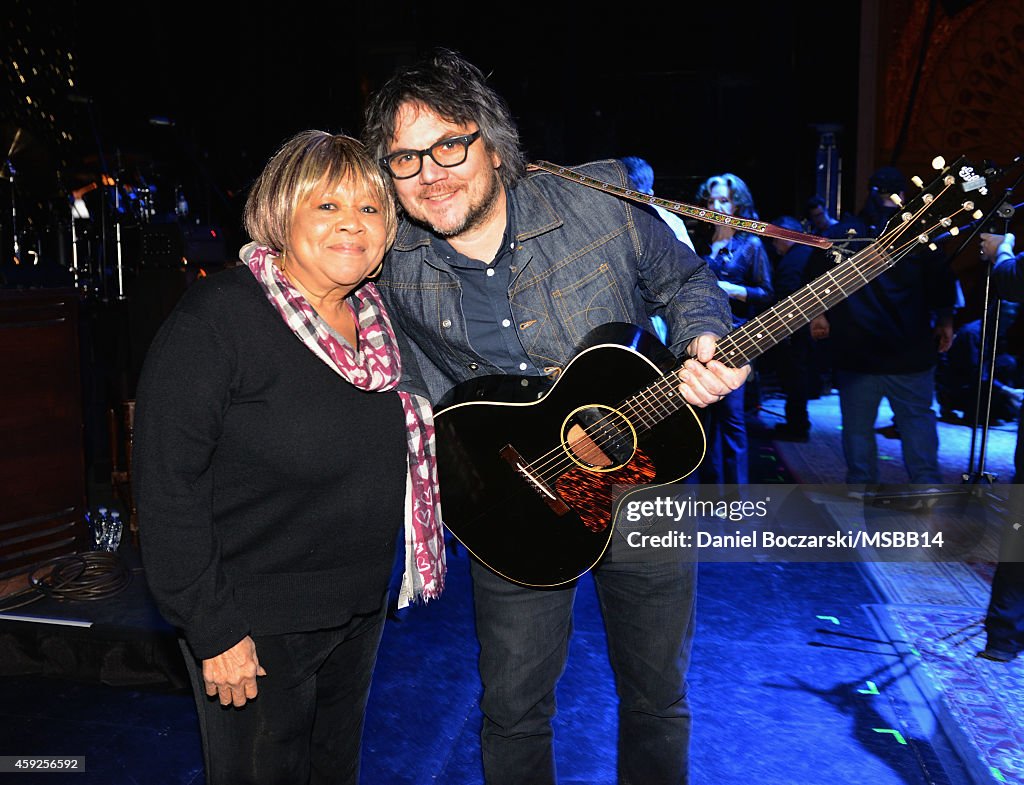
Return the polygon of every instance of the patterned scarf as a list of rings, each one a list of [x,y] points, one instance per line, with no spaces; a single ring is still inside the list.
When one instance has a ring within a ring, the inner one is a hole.
[[[269,248],[251,242],[241,249],[240,256],[261,284],[268,299],[299,339],[332,369],[358,389],[377,392],[393,391],[401,378],[401,360],[395,335],[376,287],[370,281],[354,292],[357,302],[358,351],[334,337],[325,322],[279,269]],[[405,568],[398,600],[399,609],[418,599],[428,600],[438,597],[443,589],[446,565],[437,476],[433,418],[429,402],[421,396],[398,391],[405,412],[409,471],[406,493],[405,536]]]

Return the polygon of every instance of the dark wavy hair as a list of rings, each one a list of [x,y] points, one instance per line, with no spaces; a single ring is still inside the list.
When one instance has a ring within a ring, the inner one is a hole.
[[[759,220],[759,216],[755,207],[753,198],[748,187],[742,179],[730,172],[710,177],[697,188],[696,199],[699,205],[706,205],[713,187],[719,184],[724,184],[728,189],[735,208],[734,214],[738,217],[755,220]]]
[[[520,146],[518,130],[506,101],[487,84],[484,74],[455,51],[441,48],[434,50],[418,63],[399,69],[370,99],[364,113],[363,139],[377,160],[387,154],[395,133],[398,113],[405,103],[420,103],[448,122],[460,125],[475,123],[480,129],[483,141],[489,150],[496,152],[502,161],[499,176],[506,187],[512,187],[525,173],[525,158]]]

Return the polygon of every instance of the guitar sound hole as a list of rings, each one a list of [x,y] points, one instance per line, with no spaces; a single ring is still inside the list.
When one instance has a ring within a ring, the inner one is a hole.
[[[571,456],[583,466],[604,470],[621,467],[630,461],[636,447],[636,434],[627,419],[613,409],[601,406],[591,406],[578,409],[567,418],[563,430],[563,440]]]

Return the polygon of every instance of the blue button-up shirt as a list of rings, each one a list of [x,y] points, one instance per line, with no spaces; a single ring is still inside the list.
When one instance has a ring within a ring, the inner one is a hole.
[[[490,263],[468,257],[458,252],[444,238],[438,238],[436,242],[438,252],[458,275],[462,285],[462,307],[470,343],[475,351],[492,362],[506,373],[524,375],[539,374],[519,340],[509,299],[509,288],[516,271],[512,263],[514,243],[509,237],[514,237],[513,218],[509,209],[506,231],[494,260]]]

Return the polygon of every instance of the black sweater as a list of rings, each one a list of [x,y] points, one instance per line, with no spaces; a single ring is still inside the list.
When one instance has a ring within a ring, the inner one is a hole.
[[[165,618],[182,629],[196,656],[207,659],[226,650],[247,635],[304,631],[342,624],[353,614],[378,609],[390,577],[397,535],[402,522],[407,465],[404,417],[397,393],[366,393],[353,387],[299,341],[269,302],[251,272],[243,266],[198,281],[185,294],[151,344],[138,387],[133,466],[143,559],[149,585]]]
[[[956,299],[956,284],[944,254],[922,248],[896,264],[828,311],[832,363],[836,369],[860,373],[890,375],[924,372],[938,363],[938,350],[933,328],[939,317],[952,315]],[[829,228],[824,235],[841,241],[850,237],[873,238],[880,234],[862,218],[851,218]],[[808,263],[809,279],[816,278],[829,270],[833,263],[828,254],[815,249]],[[870,246],[865,242],[854,242],[852,249],[859,252]]]

